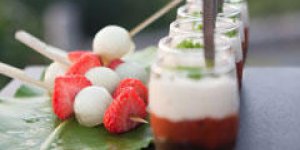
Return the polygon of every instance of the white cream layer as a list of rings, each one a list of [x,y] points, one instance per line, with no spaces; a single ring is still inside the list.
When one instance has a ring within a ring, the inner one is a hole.
[[[186,78],[175,78],[170,81],[170,77],[162,76],[159,78],[152,76],[149,84],[149,90],[150,100],[149,107],[151,112],[160,117],[168,119],[175,122],[185,120],[191,120],[207,118],[207,117],[219,119],[226,117],[233,114],[237,113],[239,109],[239,101],[236,80],[233,79],[227,76],[217,77],[215,78],[209,77],[198,80],[193,80]]]

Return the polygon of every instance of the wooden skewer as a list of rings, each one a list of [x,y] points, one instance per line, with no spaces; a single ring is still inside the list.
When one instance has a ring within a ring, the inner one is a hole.
[[[146,124],[150,123],[148,121],[142,118],[138,117],[130,117],[130,120],[134,122],[142,123]]]
[[[21,30],[16,32],[15,37],[18,40],[22,43],[35,50],[41,54],[54,61],[58,62],[67,66],[70,66],[71,62],[67,59],[67,53],[63,50],[50,46],[43,42],[39,39],[28,33],[24,31]]]
[[[172,0],[172,1],[162,8],[155,13],[147,19],[141,23],[131,30],[129,34],[130,34],[131,37],[133,37],[138,33],[144,29],[144,28],[148,26],[162,16],[168,12],[173,8],[177,6],[181,1],[182,3],[182,0]]]
[[[18,79],[29,84],[31,84],[42,88],[47,90],[52,91],[52,88],[45,83],[37,80],[29,76],[23,71],[17,68],[11,66],[7,64],[0,62],[0,74],[2,74],[9,77]]]

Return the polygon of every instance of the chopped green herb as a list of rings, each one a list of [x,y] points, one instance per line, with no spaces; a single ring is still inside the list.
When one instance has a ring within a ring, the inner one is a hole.
[[[202,74],[199,72],[189,72],[188,75],[189,78],[196,80],[198,80],[202,78]]]
[[[226,35],[227,36],[231,38],[237,36],[238,32],[237,30],[235,30],[225,33]]]
[[[233,16],[229,18],[232,19],[233,22],[236,22],[238,20],[237,16]]]
[[[203,24],[201,23],[193,22],[193,30],[196,31],[202,31],[203,27]]]
[[[196,11],[192,13],[192,16],[195,17],[199,17],[199,19],[202,15],[202,12],[196,12]]]
[[[179,43],[176,47],[177,48],[181,49],[196,48],[204,48],[204,46],[202,44],[193,42],[192,40],[183,40],[183,41]]]
[[[182,71],[186,71],[187,73],[187,77],[191,79],[198,80],[202,78],[202,75],[201,68],[197,67],[190,67],[178,66],[176,70]]]

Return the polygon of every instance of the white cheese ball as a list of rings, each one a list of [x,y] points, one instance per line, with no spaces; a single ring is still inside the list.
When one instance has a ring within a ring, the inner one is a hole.
[[[90,69],[85,75],[85,77],[91,81],[93,85],[103,87],[109,91],[110,93],[114,93],[113,92],[119,83],[120,82],[120,78],[117,73],[112,70],[112,69],[104,67],[97,67]]]
[[[47,69],[46,69],[44,78],[44,82],[51,87],[55,86],[54,85],[54,82],[56,78],[56,77],[64,75],[67,69],[68,68],[63,65],[56,62],[52,62],[54,63],[51,63]]]
[[[114,59],[121,58],[128,53],[132,51],[135,47],[133,42],[127,30],[123,28],[118,26],[111,25],[104,28],[97,33],[93,41],[93,51],[97,54],[103,57],[105,60],[110,61]]]
[[[103,119],[104,114],[107,108],[111,103],[113,99],[106,89],[102,87],[92,86],[85,88],[78,93],[75,98],[74,106],[74,110],[77,121],[83,126],[89,127],[93,127],[101,124]]]
[[[130,62],[126,62],[120,65],[115,69],[116,73],[120,76],[121,80],[125,79],[126,78],[133,78],[141,80],[144,84],[147,84],[148,79],[148,75],[145,68],[142,66],[136,63]]]

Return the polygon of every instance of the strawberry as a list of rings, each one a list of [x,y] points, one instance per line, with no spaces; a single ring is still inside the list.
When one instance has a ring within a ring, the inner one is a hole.
[[[100,59],[98,55],[90,53],[85,53],[87,54],[84,54],[76,61],[71,65],[66,74],[69,75],[83,75],[90,69],[95,67],[99,67],[102,66],[101,60]]]
[[[132,121],[130,118],[133,117],[146,118],[147,114],[146,110],[146,106],[142,99],[141,99],[133,88],[128,88],[127,87],[126,92],[121,93],[112,103],[105,112],[103,122],[106,129],[111,133],[119,134],[122,133],[126,132],[137,127],[140,123]]]
[[[120,59],[115,59],[113,60],[109,63],[107,67],[113,70],[115,70],[120,64],[124,63],[124,61]]]
[[[129,87],[132,87],[144,101],[147,106],[148,102],[148,92],[147,88],[140,80],[131,78],[125,78],[127,79],[123,79],[119,84],[115,90],[113,94],[113,98],[119,97],[117,96],[120,95],[123,91],[123,90]]]
[[[91,82],[88,79],[81,75],[75,75],[71,76],[61,76],[56,78],[54,88],[52,100],[52,105],[54,112],[58,118],[62,120],[66,119],[70,117],[74,114],[73,108],[73,104],[75,99],[75,97],[80,90],[86,87],[91,86]]]
[[[85,54],[89,53],[93,54],[92,53],[91,51],[77,50],[75,51],[73,51],[68,53],[68,57],[71,62],[76,62],[81,56]]]

